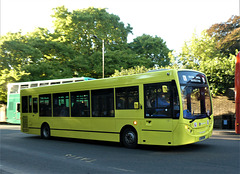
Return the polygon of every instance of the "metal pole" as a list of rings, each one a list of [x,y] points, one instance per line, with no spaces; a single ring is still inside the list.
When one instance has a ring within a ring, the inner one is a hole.
[[[102,39],[102,78],[104,78],[104,49],[105,51],[104,46],[104,39]]]
[[[236,61],[235,74],[235,105],[236,113],[235,128],[235,132],[238,134],[240,134],[240,51],[236,57]]]

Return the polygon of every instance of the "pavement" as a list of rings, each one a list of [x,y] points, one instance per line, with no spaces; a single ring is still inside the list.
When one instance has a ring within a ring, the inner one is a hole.
[[[233,129],[213,129],[213,135],[233,135],[240,136],[240,134],[236,134],[235,130]]]

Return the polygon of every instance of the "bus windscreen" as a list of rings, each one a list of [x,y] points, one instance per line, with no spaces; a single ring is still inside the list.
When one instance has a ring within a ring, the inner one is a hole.
[[[211,104],[210,93],[206,78],[204,74],[196,72],[190,72],[180,71],[178,72],[179,78],[182,98],[183,108],[183,118],[188,119],[197,119],[204,118],[208,117],[209,119],[212,112],[212,108]]]

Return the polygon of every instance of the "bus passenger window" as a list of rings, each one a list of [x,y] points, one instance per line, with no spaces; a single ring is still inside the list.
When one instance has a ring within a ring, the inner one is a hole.
[[[53,94],[53,116],[56,116],[69,117],[69,93],[60,93],[56,94]]]
[[[29,107],[29,113],[32,113],[32,96],[29,96],[29,103],[28,101]]]
[[[19,93],[19,85],[13,85],[12,87],[11,85],[10,92],[11,94],[18,93]]]
[[[170,84],[172,83],[156,83],[154,84],[148,84],[144,85],[144,89],[145,105],[145,117],[152,117],[167,118],[172,116],[171,109],[171,95]]]
[[[93,90],[92,93],[92,116],[95,117],[114,117],[114,90],[112,89],[104,89],[100,90]]]
[[[83,91],[79,92],[71,92],[71,116],[74,117],[89,117],[90,115],[89,93],[89,91]]]
[[[28,96],[22,96],[22,104],[21,102],[22,106],[22,113],[28,113]]]
[[[120,88],[116,88],[116,108],[119,109],[134,109],[134,102],[139,102],[139,91],[138,86],[134,86],[132,87],[126,87]]]
[[[47,116],[51,117],[52,116],[51,101],[51,94],[47,94],[43,95],[39,95],[39,116]]]
[[[38,113],[38,99],[37,98],[33,98],[33,113]]]

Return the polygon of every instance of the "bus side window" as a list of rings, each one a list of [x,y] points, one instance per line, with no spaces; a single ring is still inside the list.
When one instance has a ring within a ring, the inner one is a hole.
[[[39,116],[46,116],[51,117],[52,115],[51,100],[51,94],[46,94],[42,95],[39,95]]]
[[[22,96],[22,104],[21,102],[22,106],[22,113],[28,113],[28,96]]]
[[[69,117],[69,93],[56,93],[58,94],[53,94],[53,116],[56,116]]]
[[[38,98],[33,98],[33,113],[38,113]]]
[[[71,116],[74,117],[89,117],[90,115],[90,104],[89,95],[89,91],[80,91],[78,92],[71,92]]]
[[[131,87],[126,87],[120,88],[116,88],[116,108],[119,109],[134,109],[134,102],[139,102],[139,91],[138,86],[133,86]]]
[[[110,89],[93,90],[91,91],[92,97],[92,101],[91,99],[92,105],[92,116],[95,117],[114,117],[114,89],[112,88]]]
[[[32,96],[29,96],[29,103],[28,101],[29,109],[29,113],[32,113]]]

